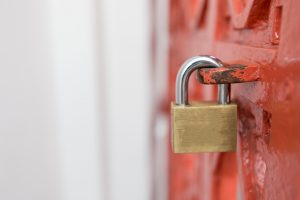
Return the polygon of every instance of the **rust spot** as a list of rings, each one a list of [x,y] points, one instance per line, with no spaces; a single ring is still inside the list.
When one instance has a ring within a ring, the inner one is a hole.
[[[257,65],[232,64],[230,65],[226,64],[224,67],[216,68],[205,68],[198,71],[197,77],[200,82],[206,84],[217,84],[232,83],[236,83],[249,82],[256,81],[260,79],[259,68]]]
[[[229,68],[229,70],[224,71],[220,73],[216,73],[212,74],[212,77],[216,83],[221,82],[226,82],[227,84],[227,82],[231,83],[242,82],[243,79],[237,76],[236,76],[238,72],[238,70],[236,66],[235,66],[231,68]],[[242,66],[240,67],[245,67],[243,66]]]

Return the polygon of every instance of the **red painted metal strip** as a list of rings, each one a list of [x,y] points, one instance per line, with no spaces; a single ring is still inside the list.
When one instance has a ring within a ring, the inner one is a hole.
[[[256,64],[227,64],[223,67],[217,68],[204,68],[198,71],[197,77],[200,82],[206,84],[216,84],[235,83],[239,83],[256,81],[260,80],[259,66]]]

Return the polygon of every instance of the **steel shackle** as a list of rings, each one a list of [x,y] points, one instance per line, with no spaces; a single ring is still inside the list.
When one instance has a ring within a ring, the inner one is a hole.
[[[179,105],[188,105],[188,84],[189,78],[193,71],[203,68],[212,68],[223,67],[223,62],[218,59],[212,56],[196,56],[189,59],[185,62],[183,64],[177,74],[176,81],[176,104]],[[226,104],[230,103],[230,91],[229,84],[218,84],[218,103],[221,104]]]

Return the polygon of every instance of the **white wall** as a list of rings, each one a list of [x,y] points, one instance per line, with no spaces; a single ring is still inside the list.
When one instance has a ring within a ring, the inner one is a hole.
[[[0,22],[1,26],[0,35],[0,130],[0,199],[10,200],[49,199],[60,199],[60,168],[59,157],[58,128],[56,119],[57,115],[55,102],[54,75],[54,69],[52,65],[52,51],[50,47],[49,25],[45,23],[47,18],[47,9],[45,2],[30,0],[26,1],[16,0],[1,1],[0,10]]]
[[[149,127],[151,109],[150,60],[149,38],[150,38],[149,9],[148,0],[115,1],[106,0],[12,0],[0,2],[0,9],[0,128],[0,199],[11,200],[71,200],[94,199],[112,200],[123,199],[150,200],[151,182],[149,148],[150,144]]]
[[[103,41],[102,52],[104,56],[105,70],[106,102],[106,106],[105,110],[107,115],[106,128],[108,148],[108,168],[109,198],[113,200],[125,199],[136,200],[145,200],[150,199],[150,173],[151,169],[150,156],[150,117],[152,105],[152,100],[150,84],[151,69],[150,48],[150,1],[144,0],[132,0],[126,1],[106,0],[102,0],[101,8]]]
[[[100,199],[104,194],[103,186],[105,182],[102,177],[102,167],[105,162],[101,156],[102,146],[103,140],[101,131],[103,124],[101,120],[100,107],[104,95],[101,94],[100,80],[105,75],[100,73],[100,67],[97,57],[100,56],[97,50],[99,45],[96,29],[97,25],[96,12],[95,6],[97,1],[91,0],[48,0],[47,4],[49,11],[49,28],[53,59],[53,66],[54,76],[53,85],[55,89],[55,101],[57,112],[56,116],[58,133],[59,147],[61,190],[61,198],[64,200],[80,200],[84,199],[95,200]]]

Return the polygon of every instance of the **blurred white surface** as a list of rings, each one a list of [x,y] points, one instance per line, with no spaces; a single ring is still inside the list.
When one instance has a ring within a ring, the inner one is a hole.
[[[153,16],[154,36],[155,40],[154,61],[154,79],[153,83],[154,91],[153,89],[154,95],[153,95],[155,111],[153,112],[155,116],[153,131],[154,131],[154,146],[152,151],[153,153],[154,162],[153,171],[154,171],[153,178],[153,191],[154,189],[153,199],[158,200],[164,200],[168,199],[168,182],[169,168],[168,164],[169,144],[169,138],[168,134],[169,130],[169,124],[168,117],[161,109],[165,102],[168,94],[168,68],[169,32],[168,19],[169,11],[169,0],[156,0],[154,5],[155,13]]]
[[[61,198],[64,200],[89,199],[93,200],[100,199],[104,193],[103,186],[106,182],[101,176],[103,163],[105,162],[104,157],[101,158],[101,154],[103,138],[101,136],[101,129],[103,125],[101,118],[99,107],[102,102],[101,100],[104,96],[99,96],[100,92],[100,83],[99,81],[104,74],[100,74],[100,66],[97,59],[97,47],[101,44],[98,44],[96,28],[96,16],[95,1],[91,0],[48,0],[49,16],[49,32],[51,33],[52,63],[54,74],[53,84],[55,89],[55,93],[57,132],[59,141],[60,175]]]
[[[61,195],[60,156],[57,119],[58,115],[56,110],[54,80],[55,80],[53,62],[48,19],[48,8],[43,1],[32,1],[11,0],[9,1],[1,1],[0,10],[0,22],[1,26],[0,35],[0,64],[1,68],[0,79],[0,182],[0,199],[6,200],[53,199],[60,199]]]
[[[150,158],[150,119],[152,104],[150,78],[150,13],[148,0],[117,1],[113,0],[11,0],[0,2],[0,70],[0,178],[0,199],[11,200],[94,200],[98,199],[109,200],[129,199],[134,200],[150,200],[151,187]]]
[[[105,109],[106,117],[105,130],[107,142],[108,167],[106,167],[108,175],[108,199],[116,200],[127,199],[145,200],[150,199],[150,189],[151,184],[150,179],[150,170],[151,166],[150,159],[150,141],[151,143],[150,130],[152,100],[150,84],[151,68],[150,42],[151,37],[150,22],[150,1],[144,0],[117,1],[107,0],[102,0],[101,9],[102,25],[100,29],[103,34],[103,45],[101,49],[104,56],[105,76]]]

